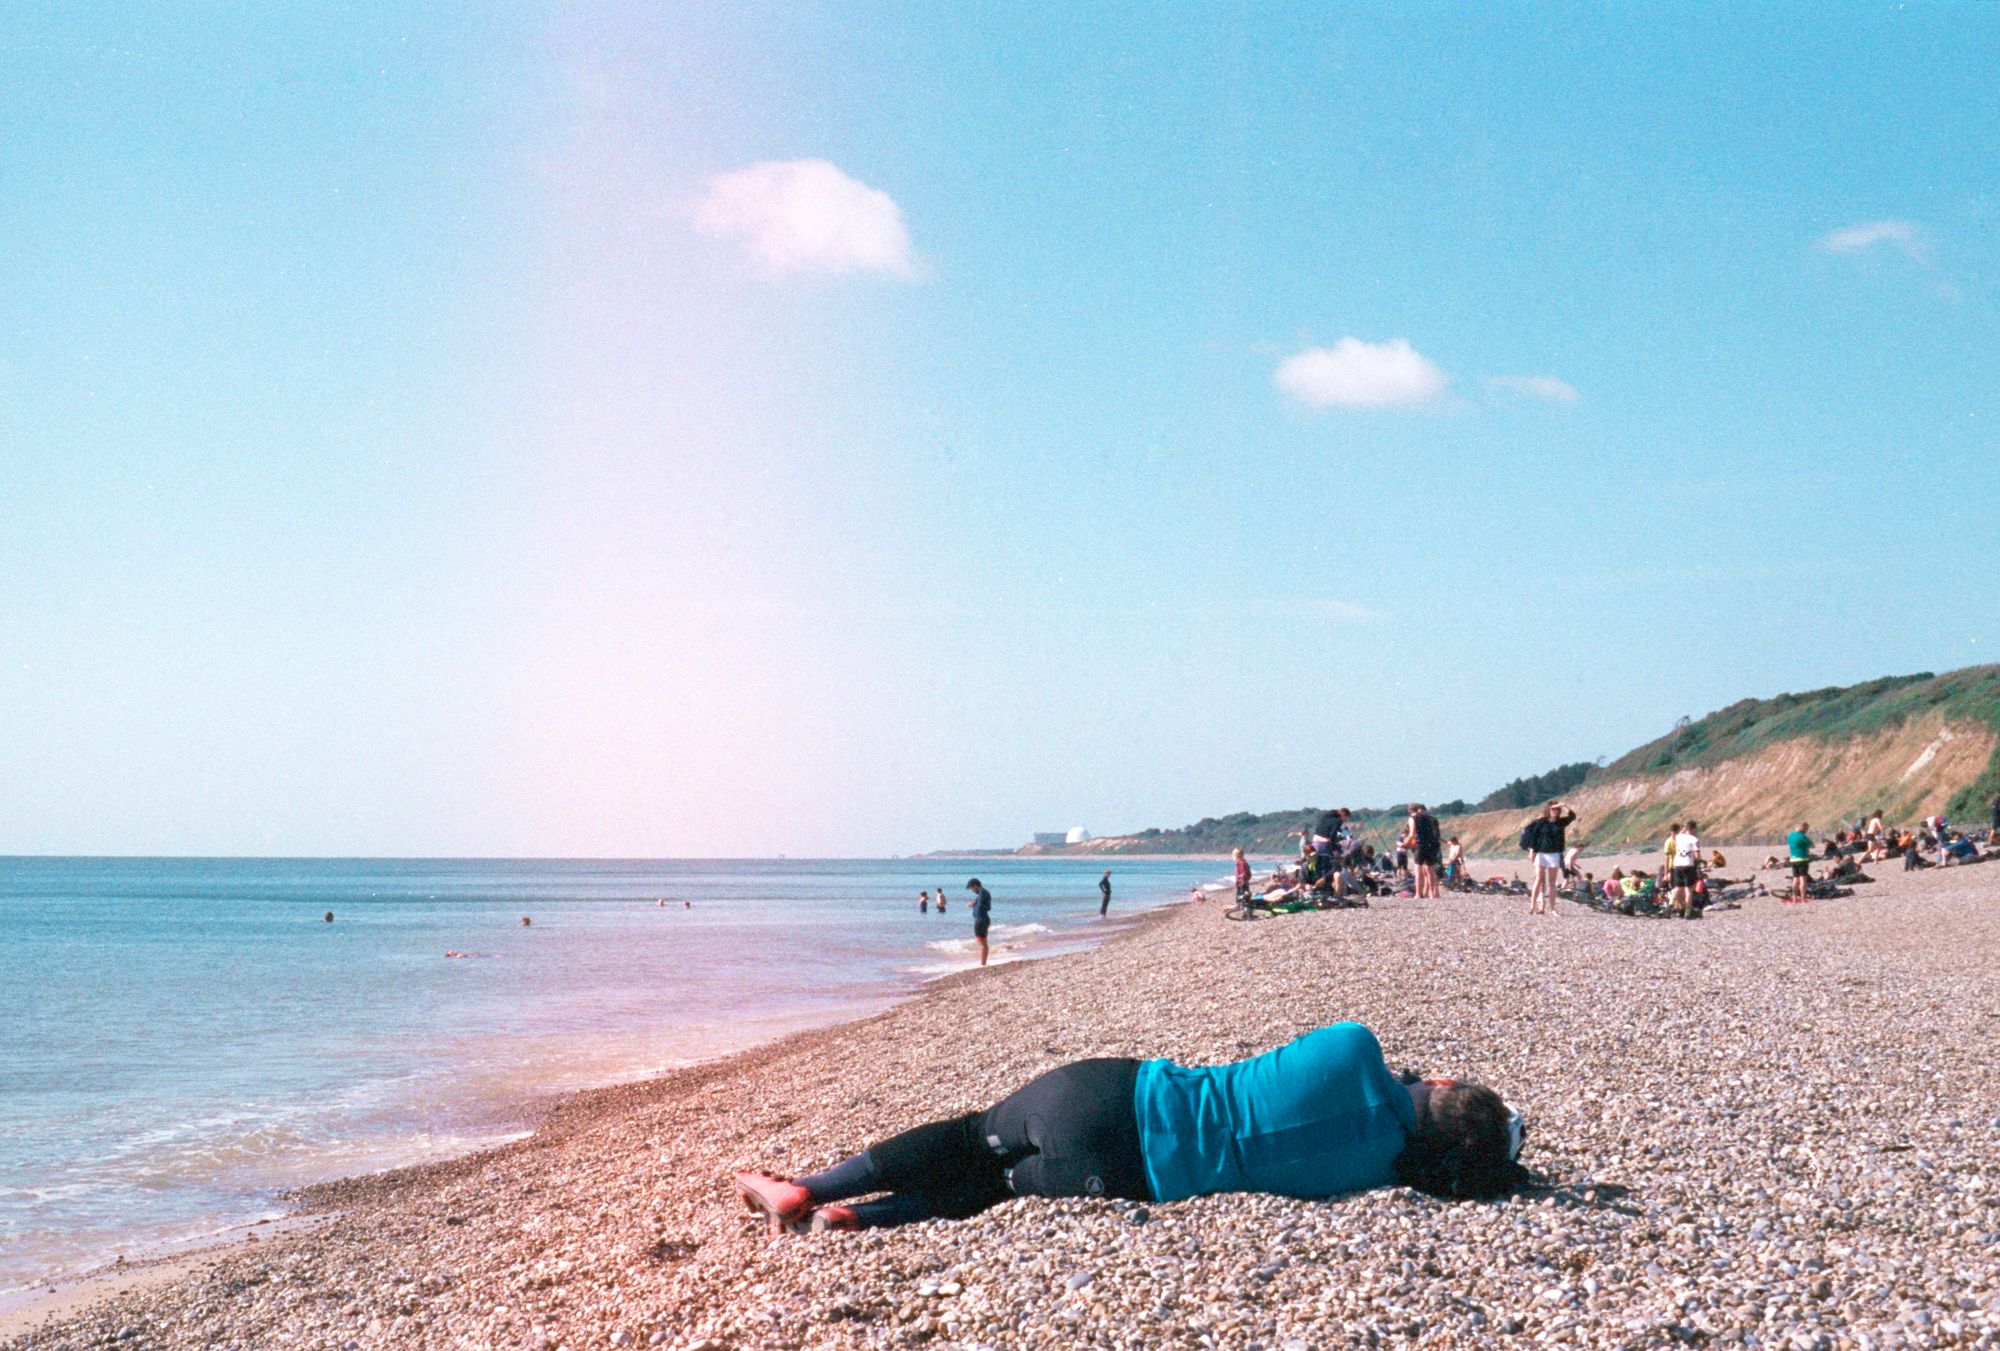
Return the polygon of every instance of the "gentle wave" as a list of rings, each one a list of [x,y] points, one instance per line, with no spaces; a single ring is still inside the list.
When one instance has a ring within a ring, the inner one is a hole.
[[[1036,936],[1056,932],[1048,926],[1036,923],[1009,925],[993,925],[989,934],[989,948],[998,947],[1003,944],[1018,943]],[[977,940],[969,936],[961,938],[931,941],[924,944],[925,948],[944,953],[972,953],[977,951]]]
[[[810,861],[126,860],[0,858],[0,902],[9,918],[9,976],[0,998],[0,1291],[108,1259],[111,1254],[270,1215],[284,1190],[316,1180],[464,1152],[520,1133],[541,1095],[658,1072],[797,1030],[866,1014],[976,960],[968,913],[920,915],[909,899],[963,873],[937,860]],[[1012,921],[993,927],[991,963],[1003,964],[1087,944],[1112,931],[1097,918],[1099,860],[979,859],[978,870]],[[1214,865],[1183,861],[1117,863],[1121,914],[1182,898]],[[752,976],[771,951],[783,951],[795,978],[775,987]],[[103,970],[121,972],[119,998],[103,999]],[[444,960],[449,951],[496,960]]]

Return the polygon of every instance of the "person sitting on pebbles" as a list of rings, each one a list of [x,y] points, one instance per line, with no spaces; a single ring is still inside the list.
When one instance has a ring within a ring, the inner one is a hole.
[[[923,1220],[965,1218],[1014,1197],[1098,1197],[1162,1203],[1222,1192],[1260,1192],[1311,1200],[1400,1183],[1445,1198],[1488,1198],[1508,1192],[1519,1181],[1523,1119],[1490,1088],[1467,1082],[1391,1074],[1374,1032],[1359,1023],[1345,1022],[1317,1030],[1257,1057],[1214,1067],[1185,1067],[1164,1059],[1091,1058],[1049,1070],[990,1108],[904,1130],[818,1173],[794,1180],[760,1171],[737,1172],[733,1180],[746,1207],[765,1216],[770,1233],[890,1227]]]

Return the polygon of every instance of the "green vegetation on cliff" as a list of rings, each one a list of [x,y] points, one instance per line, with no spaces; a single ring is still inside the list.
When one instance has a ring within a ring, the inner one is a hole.
[[[2000,666],[1981,666],[1938,675],[1922,673],[1763,699],[1746,699],[1698,719],[1684,719],[1672,731],[1599,768],[1580,761],[1510,782],[1472,805],[1458,799],[1432,808],[1441,818],[1524,809],[1580,789],[1621,780],[1659,780],[1685,769],[1702,768],[1753,756],[1770,747],[1802,739],[1834,744],[1891,732],[1924,718],[1978,724],[2000,734]],[[1293,853],[1300,831],[1310,830],[1319,814],[1317,807],[1260,814],[1245,812],[1209,818],[1175,830],[1150,829],[1098,846],[1112,853],[1225,853],[1236,845],[1257,853]],[[1679,803],[1651,800],[1612,810],[1590,823],[1590,836],[1597,844],[1650,837]],[[1983,818],[2000,785],[2000,749],[1996,749],[1981,773],[1955,788],[1944,811],[1955,819]],[[1357,825],[1379,846],[1395,836],[1404,821],[1401,807],[1355,811]],[[1885,806],[1894,795],[1894,782],[1885,782]]]
[[[1939,675],[1928,672],[1763,699],[1746,699],[1691,722],[1591,773],[1590,781],[1669,774],[1680,768],[1710,765],[1754,754],[1775,743],[1807,737],[1829,743],[1896,729],[1908,722],[1931,715],[1981,724],[2000,733],[2000,666],[1980,666]],[[1981,774],[1956,792],[1945,810],[1950,817],[1981,814],[2000,787],[2000,750]]]
[[[1589,762],[1577,762],[1560,766],[1543,774],[1516,779],[1485,797],[1471,810],[1480,811],[1526,808],[1544,803],[1567,793],[1583,784],[1595,767]]]

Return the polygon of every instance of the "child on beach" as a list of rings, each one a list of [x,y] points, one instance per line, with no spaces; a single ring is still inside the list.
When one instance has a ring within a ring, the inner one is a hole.
[[[747,1207],[764,1215],[771,1234],[802,1230],[854,1230],[970,1216],[1015,1196],[1100,1197],[1161,1203],[1224,1192],[1256,1192],[1310,1199],[1400,1183],[1444,1198],[1489,1198],[1508,1191],[1518,1182],[1523,1120],[1488,1087],[1453,1080],[1390,1074],[1374,1033],[1350,1021],[1319,1029],[1262,1055],[1232,1064],[1195,1068],[1165,1060],[1091,1059],[1050,1070],[992,1107],[905,1130],[820,1172],[795,1180],[761,1172],[738,1172],[734,1181]]]

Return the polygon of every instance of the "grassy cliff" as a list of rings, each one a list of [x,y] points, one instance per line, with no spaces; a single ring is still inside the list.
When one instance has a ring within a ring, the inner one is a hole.
[[[1820,829],[1879,808],[1894,821],[1940,811],[1957,819],[1982,819],[2000,784],[2000,666],[1981,666],[1938,675],[1923,673],[1736,703],[1685,724],[1599,768],[1571,764],[1503,786],[1473,806],[1457,800],[1433,808],[1470,847],[1511,854],[1525,810],[1550,795],[1562,794],[1579,809],[1581,837],[1597,848],[1653,841],[1670,820],[1695,815],[1713,837],[1775,837],[1801,819]],[[1155,829],[1096,840],[1082,848],[1101,853],[1223,853],[1238,845],[1254,852],[1292,852],[1299,831],[1312,827],[1318,808],[1262,813],[1239,812],[1171,830]],[[1402,812],[1393,809],[1355,810],[1363,830],[1380,844],[1401,828]]]

